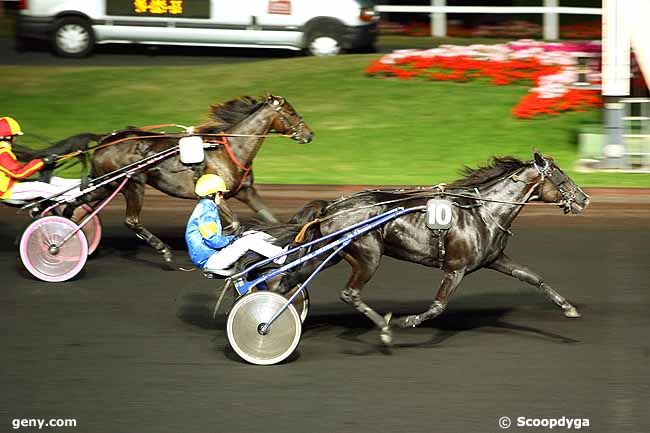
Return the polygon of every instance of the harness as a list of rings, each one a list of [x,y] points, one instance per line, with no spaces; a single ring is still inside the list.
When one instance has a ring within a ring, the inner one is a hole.
[[[486,198],[482,197],[478,188],[473,188],[474,195],[470,194],[465,191],[457,192],[446,190],[446,184],[439,184],[434,186],[409,189],[382,190],[378,189],[370,190],[365,190],[351,196],[344,196],[328,204],[322,211],[325,212],[334,206],[352,198],[379,192],[391,194],[406,194],[410,196],[379,202],[344,210],[316,219],[305,224],[293,241],[301,244],[307,230],[311,225],[329,220],[347,214],[374,207],[392,204],[411,200],[427,198],[440,198],[449,197],[466,199],[475,202],[471,204],[464,204],[449,200],[453,206],[464,209],[482,208],[486,202],[491,202],[519,206],[527,205],[532,198],[535,191],[539,190],[547,179],[556,187],[563,199],[559,202],[542,204],[553,206],[561,205],[566,211],[571,209],[571,204],[577,200],[576,188],[571,188],[567,183],[569,179],[562,171],[550,164],[548,160],[544,159],[545,164],[541,168],[534,160],[533,164],[540,176],[538,180],[530,182],[522,179],[515,173],[499,178],[496,182],[509,178],[514,182],[522,182],[526,184],[533,184],[532,188],[526,193],[524,200],[519,202]],[[437,267],[443,268],[446,256],[446,237],[448,229],[431,230],[433,235],[437,240],[438,250]],[[488,208],[484,207],[488,218],[502,231],[511,237],[513,233],[509,227],[502,226],[491,213]],[[478,213],[483,222],[487,225],[482,213]]]
[[[551,165],[548,160],[544,159],[545,164],[542,168],[535,162],[532,163],[540,174],[542,184],[546,177],[559,192],[563,200],[556,204],[561,204],[565,213],[567,213],[571,210],[572,206],[577,200],[577,189],[567,185],[569,177],[558,168]],[[583,192],[582,193],[588,198],[590,197]]]
[[[290,119],[286,116],[282,110],[286,102],[285,98],[278,98],[282,101],[276,104],[272,102],[270,105],[278,114],[282,121],[286,129],[287,129],[292,133],[287,137],[294,139],[303,133],[304,127],[304,120],[301,116],[296,113],[294,113],[298,119],[297,123],[291,124]],[[267,105],[271,100],[277,103],[277,99],[268,98],[265,102]]]
[[[90,147],[85,150],[79,150],[57,157],[57,163],[76,156],[131,140],[150,139],[181,138],[196,135],[207,139],[208,148],[223,146],[230,160],[242,173],[239,183],[233,190],[233,195],[241,190],[252,171],[252,165],[241,162],[235,155],[229,142],[228,138],[236,137],[265,138],[272,136],[280,136],[295,139],[304,133],[305,120],[296,113],[297,121],[292,123],[288,116],[282,110],[287,101],[283,98],[274,98],[270,97],[265,100],[264,105],[269,105],[277,114],[285,129],[289,130],[291,134],[231,134],[222,132],[216,133],[205,133],[195,132],[195,127],[189,127],[177,124],[168,124],[150,125],[137,128],[137,131],[143,131],[147,132],[166,127],[175,127],[185,129],[180,133],[161,133],[146,135],[124,137],[117,140],[104,143],[107,139],[121,131],[113,132],[101,138],[98,145]],[[194,182],[204,173],[205,167],[204,163],[190,165],[194,175]]]

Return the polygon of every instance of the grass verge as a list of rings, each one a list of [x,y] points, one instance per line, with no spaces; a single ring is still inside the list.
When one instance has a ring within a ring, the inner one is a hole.
[[[0,100],[4,101],[2,114],[17,117],[26,131],[57,139],[84,131],[103,133],[126,126],[167,123],[198,124],[209,105],[243,95],[263,95],[267,90],[287,98],[317,134],[312,144],[304,145],[282,138],[268,139],[255,162],[256,181],[264,183],[307,184],[433,184],[455,180],[460,166],[484,163],[490,155],[512,155],[529,160],[534,147],[553,156],[582,186],[650,187],[650,175],[574,173],[571,169],[577,158],[576,131],[581,124],[600,122],[600,112],[568,113],[560,116],[530,120],[516,120],[509,111],[527,91],[529,86],[495,86],[483,83],[450,83],[368,78],[361,71],[378,55],[351,55],[332,58],[288,58],[251,63],[181,67],[1,67]],[[22,144],[37,145],[24,137]]]

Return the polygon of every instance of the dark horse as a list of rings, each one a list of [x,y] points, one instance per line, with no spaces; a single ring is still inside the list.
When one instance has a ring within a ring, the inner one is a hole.
[[[177,154],[152,167],[133,176],[122,192],[126,200],[126,225],[163,255],[167,262],[171,261],[172,255],[169,247],[142,225],[140,219],[146,184],[174,197],[189,199],[195,199],[194,186],[197,178],[204,173],[219,174],[225,181],[230,190],[225,197],[238,199],[256,211],[261,218],[269,222],[278,222],[262,201],[253,185],[251,165],[267,134],[272,131],[287,135],[301,143],[310,143],[314,133],[289,103],[281,97],[269,95],[259,100],[251,97],[243,97],[210,107],[211,120],[207,123],[194,128],[194,135],[203,135],[204,140],[215,140],[215,135],[221,133],[228,135],[229,148],[222,145],[205,152],[205,161],[199,166],[184,165]],[[156,153],[178,145],[178,138],[135,129],[118,132],[105,138],[95,152],[92,159],[93,175],[98,176],[106,174]],[[101,197],[96,194],[85,197],[84,201],[95,201]],[[232,215],[225,215],[226,222],[232,219]],[[99,193],[105,195],[110,191],[105,190]]]
[[[447,232],[435,232],[426,227],[424,214],[419,212],[411,213],[391,221],[354,241],[339,254],[352,266],[352,275],[340,295],[341,299],[371,319],[381,331],[382,341],[391,343],[390,313],[383,317],[363,302],[360,292],[377,270],[382,254],[431,267],[440,267],[444,275],[433,302],[428,311],[396,319],[392,322],[401,327],[413,327],[442,313],[465,275],[486,267],[516,278],[537,287],[552,302],[562,309],[566,317],[580,317],[577,309],[543,280],[541,276],[514,261],[504,253],[510,234],[510,226],[526,202],[536,200],[560,205],[566,213],[580,213],[588,206],[589,198],[552,160],[535,152],[533,161],[523,162],[512,157],[494,158],[489,165],[474,170],[465,168],[465,178],[444,187],[410,190],[367,191],[330,202],[316,201],[309,204],[292,219],[293,223],[304,223],[317,218],[306,230],[307,240],[315,239],[399,206],[410,207],[425,205],[433,196],[448,199],[452,204],[453,224]],[[280,288],[291,288],[303,281],[318,264],[315,258],[283,277]]]

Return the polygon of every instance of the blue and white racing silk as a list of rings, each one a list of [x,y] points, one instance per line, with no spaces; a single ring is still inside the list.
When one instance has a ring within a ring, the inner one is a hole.
[[[200,268],[204,268],[209,258],[217,251],[229,245],[235,238],[235,236],[227,236],[222,234],[222,227],[218,207],[213,200],[205,199],[201,199],[197,205],[191,215],[186,226],[185,237],[190,257],[195,266]]]

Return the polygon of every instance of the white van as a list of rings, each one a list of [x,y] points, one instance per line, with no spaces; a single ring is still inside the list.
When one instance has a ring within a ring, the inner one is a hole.
[[[372,48],[376,39],[378,15],[371,0],[19,0],[19,13],[16,36],[18,43],[31,39],[47,39],[58,55],[69,57],[85,57],[93,51],[95,44],[112,43],[129,43],[231,47],[262,47],[305,51],[313,55],[334,55],[346,50]]]

